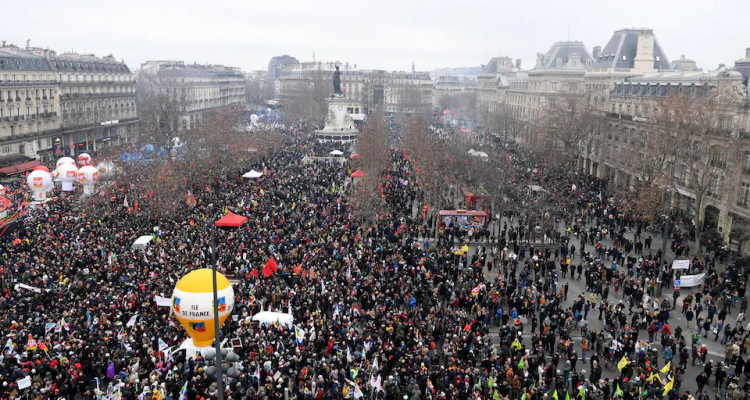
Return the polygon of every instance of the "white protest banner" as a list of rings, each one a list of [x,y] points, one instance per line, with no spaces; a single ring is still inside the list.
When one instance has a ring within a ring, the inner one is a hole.
[[[17,381],[17,385],[18,389],[22,389],[20,390],[27,388],[31,386],[31,378],[30,376],[26,376],[26,377]]]
[[[47,289],[42,289],[31,286],[25,284],[21,284],[19,283],[14,286],[15,291],[20,291],[20,289],[25,289],[30,290],[36,293],[40,293],[43,291],[49,292],[51,290]]]
[[[674,260],[672,265],[672,269],[688,269],[690,265],[690,261],[688,260]]]
[[[691,287],[703,285],[705,277],[705,273],[694,275],[682,275],[679,279],[675,279],[675,285],[681,287]]]
[[[171,299],[170,298],[166,298],[158,295],[155,295],[155,301],[157,306],[164,307],[171,307],[172,303]]]

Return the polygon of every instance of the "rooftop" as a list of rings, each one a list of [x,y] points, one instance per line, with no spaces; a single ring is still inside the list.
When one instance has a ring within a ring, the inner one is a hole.
[[[616,31],[601,52],[598,58],[594,63],[593,69],[633,69],[637,52],[639,36],[644,35],[653,35],[653,29],[637,29],[631,28]],[[654,69],[659,70],[663,70],[670,69],[670,63],[665,53],[654,36],[653,47]]]

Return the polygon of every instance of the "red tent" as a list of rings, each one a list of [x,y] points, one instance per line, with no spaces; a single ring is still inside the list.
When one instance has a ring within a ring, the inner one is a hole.
[[[230,212],[229,213],[214,223],[216,226],[223,227],[239,227],[247,221],[247,217],[240,216]]]
[[[351,175],[352,178],[362,178],[366,175],[360,170],[354,171]]]

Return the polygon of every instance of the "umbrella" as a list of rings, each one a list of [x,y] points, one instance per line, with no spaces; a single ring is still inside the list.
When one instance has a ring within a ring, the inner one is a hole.
[[[329,154],[335,156],[340,156],[344,154],[344,153],[339,150],[334,150],[329,153]]]
[[[262,172],[254,171],[256,170],[252,170],[242,175],[243,178],[258,178],[262,176],[263,174]]]

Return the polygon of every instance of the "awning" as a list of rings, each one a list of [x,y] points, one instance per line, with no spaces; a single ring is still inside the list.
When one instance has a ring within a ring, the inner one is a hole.
[[[240,216],[230,212],[229,213],[214,223],[216,226],[223,227],[238,227],[245,223],[247,219],[247,217]]]
[[[16,174],[24,172],[31,170],[36,167],[42,165],[40,161],[36,160],[32,160],[34,161],[30,161],[14,165],[8,167],[0,168],[0,174],[9,175]]]

